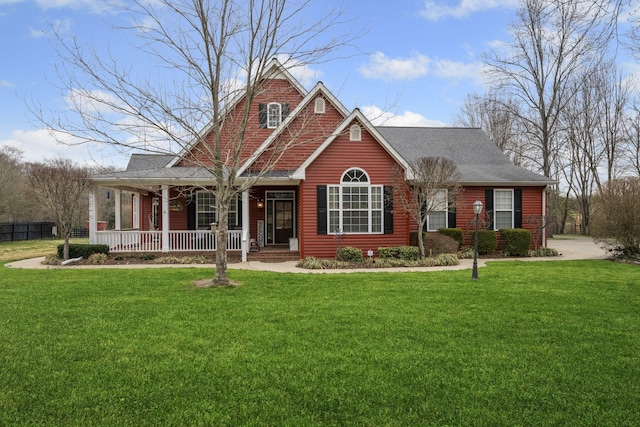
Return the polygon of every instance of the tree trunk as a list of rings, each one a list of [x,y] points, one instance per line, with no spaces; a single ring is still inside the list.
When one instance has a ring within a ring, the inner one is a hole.
[[[218,203],[218,220],[216,240],[216,266],[215,275],[213,281],[215,285],[228,285],[230,282],[227,276],[227,253],[228,231],[228,203]]]
[[[63,257],[63,258],[65,261],[69,259],[70,255],[69,254],[69,238],[67,235],[64,240]]]

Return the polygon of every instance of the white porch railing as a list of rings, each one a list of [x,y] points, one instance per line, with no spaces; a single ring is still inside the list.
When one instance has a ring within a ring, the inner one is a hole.
[[[109,231],[96,231],[96,242],[99,244],[105,244],[109,246],[111,252],[161,252],[163,248],[163,235],[162,231],[121,231],[109,230]],[[176,231],[172,230],[168,232],[169,246],[169,251],[174,252],[189,252],[212,251],[216,250],[216,241],[215,234],[208,230],[184,230]],[[228,237],[227,250],[232,251],[238,251],[242,250],[242,230],[228,231]]]

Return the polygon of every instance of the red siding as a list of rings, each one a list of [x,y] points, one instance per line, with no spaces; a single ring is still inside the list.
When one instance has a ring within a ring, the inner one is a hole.
[[[314,99],[309,104],[290,124],[287,130],[272,143],[272,148],[267,150],[256,160],[251,169],[262,170],[267,165],[273,163],[273,159],[278,158],[277,165],[274,169],[289,171],[296,170],[334,131],[344,118],[340,112],[327,101],[326,106],[326,112],[322,114],[314,114]]]
[[[301,257],[312,256],[327,258],[335,257],[336,243],[333,234],[317,235],[317,215],[316,186],[321,185],[328,185],[339,184],[343,173],[348,169],[356,167],[366,171],[373,185],[392,185],[392,170],[396,163],[378,142],[364,130],[361,142],[349,142],[349,135],[340,135],[333,142],[306,170],[306,178],[300,187],[301,210],[300,219]],[[369,249],[376,251],[378,247],[407,245],[409,241],[408,222],[406,214],[397,208],[394,213],[394,234],[347,234],[342,245],[357,247],[365,252]]]
[[[289,105],[292,112],[304,97],[288,80],[278,79],[273,79],[265,82],[261,92],[254,100],[250,108],[248,125],[245,137],[242,142],[241,157],[242,163],[271,135],[274,129],[263,129],[259,127],[259,104],[266,104],[270,102],[276,102]],[[232,159],[236,157],[236,153],[240,143],[237,139],[235,132],[238,128],[238,122],[242,117],[242,111],[245,103],[241,100],[232,111],[225,117],[223,136],[221,143],[221,151],[228,153],[227,158]],[[178,166],[189,166],[195,164],[210,164],[212,158],[209,150],[199,145],[192,147],[191,155],[197,159],[195,163],[192,158],[186,157],[178,163]],[[205,137],[206,144],[212,144],[212,139],[209,135]]]
[[[517,187],[466,187],[458,196],[456,203],[456,222],[457,228],[461,228],[465,234],[465,244],[471,245],[475,223],[475,217],[473,211],[473,202],[478,199],[484,204],[483,211],[480,217],[481,219],[485,218],[486,210],[485,190],[497,188],[519,188]],[[527,220],[527,216],[538,215],[542,212],[542,200],[544,187],[522,187],[522,224],[523,228],[528,229],[532,232],[532,240],[531,247],[533,248],[534,237],[533,234],[535,232]],[[498,232],[498,237],[499,243],[498,247],[500,250],[502,242]]]

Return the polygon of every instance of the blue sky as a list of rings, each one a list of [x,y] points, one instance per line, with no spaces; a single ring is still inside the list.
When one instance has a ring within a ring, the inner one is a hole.
[[[365,112],[383,110],[387,125],[437,126],[450,125],[456,112],[468,93],[484,91],[479,55],[495,42],[508,39],[508,26],[515,16],[516,0],[347,0],[348,15],[354,19],[354,24],[367,30],[367,34],[355,42],[358,51],[351,50],[347,58],[312,66],[311,71],[350,109],[358,107]],[[0,145],[13,145],[24,151],[23,161],[39,161],[61,155],[78,162],[125,165],[126,157],[108,156],[106,151],[87,146],[63,146],[55,144],[41,126],[29,119],[24,99],[37,99],[45,109],[64,108],[64,102],[51,86],[57,79],[55,50],[47,33],[52,26],[60,26],[86,42],[108,44],[114,55],[118,55],[122,45],[119,34],[105,23],[119,19],[105,0],[0,0]],[[122,60],[137,66],[135,55],[125,55]],[[316,80],[301,82],[310,88]]]

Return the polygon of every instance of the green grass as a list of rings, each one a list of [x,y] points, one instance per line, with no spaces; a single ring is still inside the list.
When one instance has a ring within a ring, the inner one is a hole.
[[[127,426],[190,425],[240,426],[380,425],[539,426],[549,425],[636,426],[640,417],[640,269],[600,260],[570,262],[498,262],[481,269],[479,282],[471,282],[469,271],[416,273],[286,274],[229,270],[229,277],[244,284],[236,288],[195,289],[192,281],[213,275],[209,269],[72,270],[0,270],[0,425],[78,426],[109,425]]]
[[[0,242],[0,262],[6,262],[49,255],[52,254],[56,254],[58,245],[64,243],[64,240],[52,240],[33,240],[14,242]],[[69,243],[88,243],[88,239],[71,239]]]

